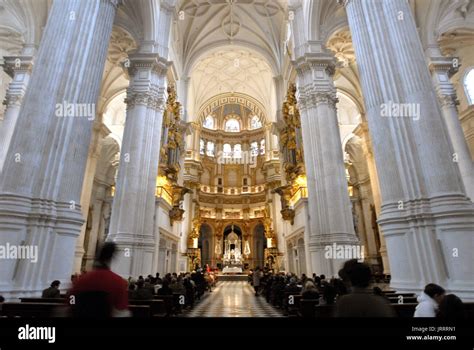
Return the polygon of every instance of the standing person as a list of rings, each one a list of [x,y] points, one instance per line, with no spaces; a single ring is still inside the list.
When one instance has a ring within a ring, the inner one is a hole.
[[[46,288],[42,293],[42,298],[60,298],[60,289],[59,291],[60,281],[58,280],[56,280],[51,283],[50,287]]]
[[[70,296],[74,296],[75,303],[72,304],[73,310],[73,316],[83,318],[127,317],[131,315],[128,309],[128,300],[127,281],[110,270],[110,265],[116,251],[116,245],[112,242],[106,242],[101,248],[94,264],[93,270],[85,274],[78,279],[71,292]]]
[[[437,312],[439,303],[442,301],[445,295],[445,290],[440,286],[433,283],[426,285],[424,290],[418,298],[419,303],[416,307],[414,317],[436,317]]]
[[[255,295],[258,296],[259,294],[260,286],[260,282],[261,278],[260,269],[258,268],[256,268],[253,274],[253,286],[255,291]]]

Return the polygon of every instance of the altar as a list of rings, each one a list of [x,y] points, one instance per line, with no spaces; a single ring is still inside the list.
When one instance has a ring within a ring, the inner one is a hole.
[[[243,270],[241,266],[225,266],[222,272],[225,274],[238,274],[243,273]]]
[[[232,230],[226,237],[224,243],[223,266],[224,266],[223,271],[224,274],[233,274],[242,273],[243,271],[242,243],[240,238],[234,231],[232,225]]]

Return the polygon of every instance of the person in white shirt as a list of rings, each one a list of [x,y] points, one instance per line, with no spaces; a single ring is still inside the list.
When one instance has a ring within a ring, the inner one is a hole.
[[[439,303],[442,301],[445,295],[445,290],[441,286],[434,284],[427,284],[424,290],[418,298],[418,304],[415,310],[414,317],[436,317],[437,312]]]

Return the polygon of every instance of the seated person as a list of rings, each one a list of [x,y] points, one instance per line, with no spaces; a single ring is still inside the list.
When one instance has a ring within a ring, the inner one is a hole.
[[[414,317],[436,317],[438,306],[443,299],[445,295],[445,290],[441,286],[431,283],[426,285],[424,290],[418,298],[419,303],[416,307]]]
[[[139,280],[136,284],[137,288],[132,294],[132,299],[137,300],[152,300],[153,298],[153,293],[145,284],[143,280]]]
[[[339,274],[346,277],[351,282],[352,290],[350,294],[344,295],[338,298],[336,304],[336,317],[395,317],[395,312],[386,299],[373,293],[373,289],[369,288],[369,284],[371,277],[370,267],[365,264],[352,260],[345,263],[342,273]]]
[[[449,294],[443,298],[439,305],[437,316],[440,319],[454,321],[452,320],[467,319],[467,314],[466,309],[464,304],[460,298],[453,294]]]
[[[51,283],[50,287],[46,288],[42,293],[42,298],[61,298],[59,289],[60,283],[60,281],[58,280],[56,280]]]
[[[319,298],[319,293],[316,287],[312,281],[306,281],[306,283],[304,285],[302,292],[302,299],[311,299],[318,300]]]
[[[160,295],[172,295],[173,293],[173,292],[169,286],[169,284],[167,280],[165,280],[167,279],[163,280],[163,284],[161,288],[158,289],[157,294]]]

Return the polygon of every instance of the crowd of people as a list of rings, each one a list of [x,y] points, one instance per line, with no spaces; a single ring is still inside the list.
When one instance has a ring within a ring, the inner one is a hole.
[[[276,307],[288,311],[289,295],[300,295],[302,300],[316,300],[318,305],[334,305],[334,317],[396,317],[395,311],[379,286],[371,286],[374,280],[369,266],[356,260],[348,260],[339,272],[339,277],[327,279],[325,275],[318,276],[314,273],[311,278],[303,274],[299,277],[293,273],[276,273],[272,270],[267,268],[262,269],[258,268],[250,272],[249,281],[253,286],[257,297],[263,296],[270,303]],[[436,284],[428,284],[418,298],[418,302],[413,317],[435,317],[443,319],[459,319],[466,318],[466,311],[462,300],[454,294],[446,295],[445,290]]]
[[[197,266],[195,270],[189,273],[168,273],[161,278],[159,273],[145,277],[140,276],[136,279],[131,277],[126,280],[111,271],[110,266],[116,252],[116,245],[111,242],[105,243],[97,256],[92,270],[71,276],[71,288],[61,295],[60,281],[56,280],[42,292],[42,298],[52,299],[59,298],[65,298],[71,306],[72,317],[123,317],[132,316],[128,308],[136,301],[152,301],[157,296],[180,296],[183,302],[180,306],[180,310],[193,307],[196,300],[201,298],[206,291],[211,292],[216,283],[217,275],[207,266],[203,269]],[[0,295],[0,305],[5,300]]]
[[[211,292],[216,283],[217,274],[207,266],[203,269],[197,266],[195,270],[189,273],[168,273],[162,278],[158,272],[153,276],[124,279],[110,270],[110,264],[116,251],[115,243],[105,243],[97,257],[92,271],[71,278],[72,287],[67,293],[67,297],[73,297],[75,303],[71,303],[74,317],[88,317],[92,314],[112,316],[131,316],[127,306],[134,301],[152,300],[157,296],[170,296],[175,295],[184,296],[182,308],[192,308],[196,300],[199,300],[206,291]],[[319,305],[335,305],[335,317],[392,317],[396,315],[384,293],[378,286],[371,286],[373,279],[369,266],[356,260],[348,260],[339,272],[339,277],[329,279],[322,275],[309,277],[303,274],[299,277],[293,273],[277,273],[267,268],[257,268],[249,273],[249,281],[253,286],[256,297],[263,297],[277,308],[288,310],[289,304],[288,295],[300,295],[302,300],[314,300]],[[467,317],[465,307],[461,299],[453,294],[446,295],[445,290],[440,286],[430,283],[424,289],[420,296],[413,317],[437,317],[443,319],[458,319]],[[60,281],[56,280],[42,292],[42,298],[61,298]],[[0,307],[4,300],[0,295]]]

